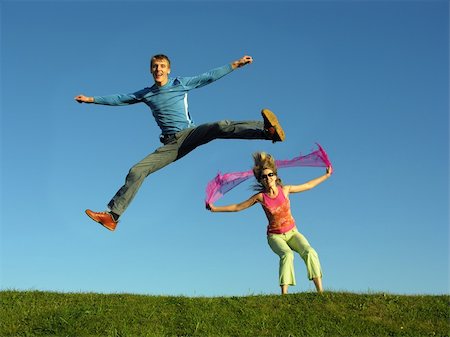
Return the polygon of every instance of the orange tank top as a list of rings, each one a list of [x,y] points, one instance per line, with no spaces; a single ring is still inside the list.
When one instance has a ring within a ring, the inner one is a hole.
[[[295,227],[295,220],[291,214],[290,203],[290,199],[286,198],[283,192],[282,187],[278,186],[278,195],[274,198],[269,197],[266,193],[262,193],[263,200],[262,206],[269,222],[267,228],[267,234],[281,234],[287,232]]]

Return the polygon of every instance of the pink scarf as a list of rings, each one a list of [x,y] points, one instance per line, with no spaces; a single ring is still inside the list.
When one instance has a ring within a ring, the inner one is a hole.
[[[251,170],[241,172],[235,172],[222,174],[219,172],[215,178],[209,182],[206,188],[206,197],[205,202],[208,204],[216,201],[229,191],[241,183],[253,176],[253,171]],[[301,155],[290,160],[276,160],[277,168],[282,168],[303,166],[316,167],[327,167],[332,166],[327,154],[323,148],[317,142],[318,149],[304,156]]]

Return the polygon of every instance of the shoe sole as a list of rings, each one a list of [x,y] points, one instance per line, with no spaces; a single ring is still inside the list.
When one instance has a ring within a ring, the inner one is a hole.
[[[114,231],[115,229],[116,228],[111,228],[105,225],[101,222],[96,219],[89,214],[88,210],[85,211],[85,212],[89,217],[90,218],[94,221],[102,225],[102,226],[110,231]]]
[[[110,231],[115,231],[115,228],[112,228],[108,227],[102,223],[101,222],[97,222],[100,224],[105,228],[109,230]]]
[[[266,125],[266,123],[275,128],[275,134],[278,138],[279,139],[274,139],[273,142],[278,141],[284,141],[285,139],[285,134],[275,114],[271,111],[267,109],[263,109],[261,112]]]

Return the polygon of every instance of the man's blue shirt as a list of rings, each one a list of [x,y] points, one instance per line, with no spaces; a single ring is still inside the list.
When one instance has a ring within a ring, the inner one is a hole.
[[[151,110],[156,122],[161,129],[163,134],[173,134],[194,125],[189,113],[187,95],[189,90],[202,87],[217,80],[233,71],[232,65],[228,64],[223,66],[193,77],[181,77],[169,78],[169,81],[163,86],[159,86],[155,84],[151,87],[145,88],[136,92],[128,94],[121,94],[102,96],[94,96],[94,103],[98,104],[119,106],[133,104],[142,102],[149,106]]]

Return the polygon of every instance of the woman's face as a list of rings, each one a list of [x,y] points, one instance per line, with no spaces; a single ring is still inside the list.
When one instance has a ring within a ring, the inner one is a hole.
[[[260,181],[266,189],[270,188],[271,187],[275,187],[276,185],[277,175],[270,169],[264,169],[260,177]]]

